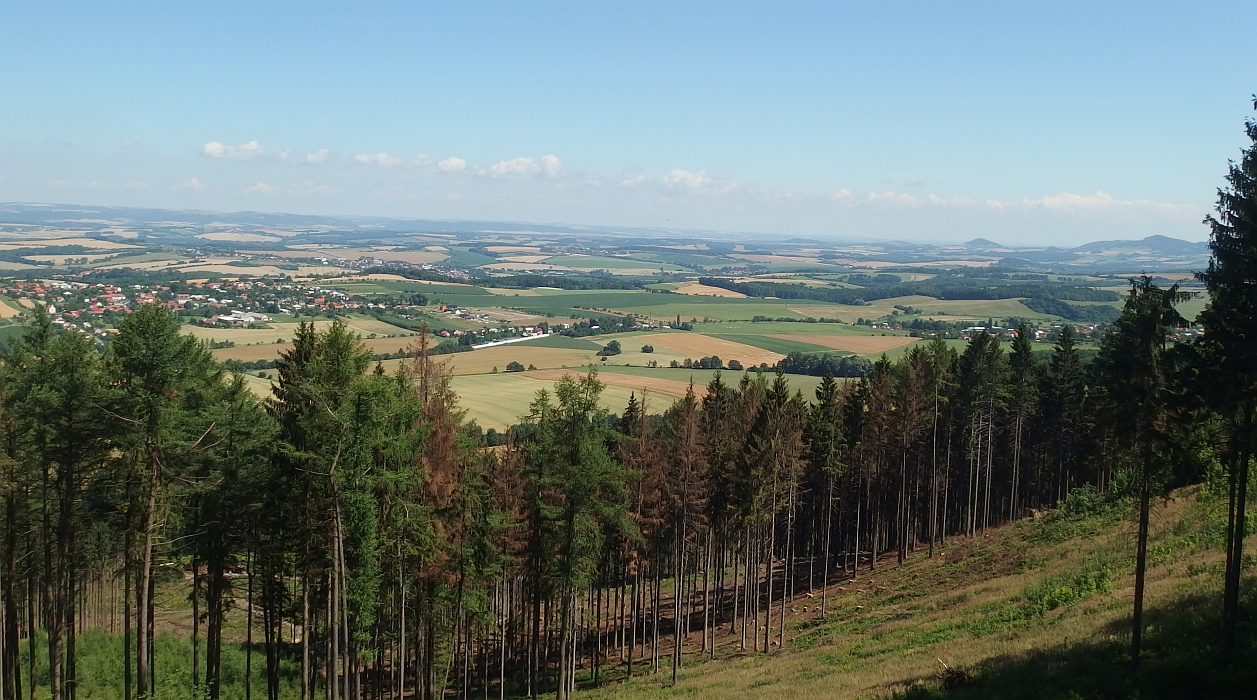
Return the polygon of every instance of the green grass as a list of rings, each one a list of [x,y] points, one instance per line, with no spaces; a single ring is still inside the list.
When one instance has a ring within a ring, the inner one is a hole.
[[[586,270],[601,269],[611,270],[624,269],[662,269],[670,271],[678,271],[684,269],[679,266],[658,260],[647,260],[627,258],[575,255],[558,255],[543,260],[544,264],[568,267],[574,269]]]
[[[442,262],[449,265],[469,267],[475,267],[495,262],[497,258],[469,251],[466,247],[449,247],[448,254],[448,258]]]
[[[807,354],[826,354],[841,355],[850,354],[835,349],[788,340],[759,335],[747,334],[736,334],[704,333],[711,336],[735,342],[739,342],[759,348],[783,354],[789,354],[793,352],[799,352]]]
[[[12,324],[10,325],[0,326],[0,349],[8,347],[10,340],[20,338],[25,334],[28,326],[22,325]]]
[[[744,261],[736,260],[716,255],[705,255],[695,252],[652,252],[648,253],[632,253],[631,257],[647,261],[658,261],[688,267],[698,267],[708,269],[716,269],[724,267],[744,265]]]
[[[123,700],[123,636],[98,629],[89,629],[77,635],[77,696],[83,700]],[[203,687],[199,693],[194,693],[191,662],[192,646],[189,638],[163,633],[154,638],[154,672],[156,687],[154,696],[174,700],[198,700],[205,697]],[[245,698],[246,650],[243,644],[223,640],[221,666],[221,699],[226,700],[241,700]],[[49,699],[47,644],[42,629],[36,637],[36,698]],[[252,686],[252,698],[266,697],[266,659],[260,640],[256,640],[249,676]],[[280,699],[300,698],[299,672],[295,661],[285,657],[281,662]],[[29,661],[29,643],[22,641],[20,657],[25,692],[29,692],[29,677],[26,672]],[[200,657],[203,674],[205,647],[202,639]]]

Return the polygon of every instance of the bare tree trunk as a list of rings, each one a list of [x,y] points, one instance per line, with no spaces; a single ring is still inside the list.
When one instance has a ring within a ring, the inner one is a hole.
[[[155,453],[156,447],[151,444],[147,446],[149,467],[146,501],[143,517],[144,542],[141,557],[141,568],[139,574],[139,595],[137,601],[137,663],[136,667],[137,695],[142,700],[151,697],[154,690],[150,671],[152,653],[150,615],[153,605],[152,597],[153,581],[152,575],[155,542],[157,489],[159,474],[159,462]]]
[[[1234,484],[1234,504],[1228,536],[1229,544],[1225,575],[1223,618],[1223,642],[1228,646],[1234,646],[1236,639],[1236,629],[1238,620],[1240,579],[1246,523],[1246,512],[1247,490],[1251,454],[1252,422],[1252,406],[1245,403],[1242,407],[1243,416],[1238,438],[1238,455],[1236,467],[1232,470]]]
[[[1135,671],[1139,670],[1141,662],[1140,657],[1143,626],[1143,612],[1149,519],[1152,458],[1152,444],[1149,436],[1145,440],[1140,489],[1140,515],[1137,548],[1137,553],[1131,660]]]
[[[827,595],[830,572],[833,502],[834,480],[833,475],[829,474],[827,480],[823,552],[821,610],[821,617],[825,619],[827,612]]]

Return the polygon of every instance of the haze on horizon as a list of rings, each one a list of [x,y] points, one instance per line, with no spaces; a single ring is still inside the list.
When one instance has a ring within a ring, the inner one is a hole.
[[[385,3],[348,7],[328,3],[50,4],[20,0],[0,7],[6,40],[0,47],[0,200],[211,210],[517,221],[769,232],[777,234],[919,240],[991,239],[1014,245],[1057,245],[1158,234],[1201,241],[1225,162],[1238,156],[1257,72],[1248,50],[1257,5],[1239,2],[1022,5],[1001,3],[805,4],[635,3],[630,6]]]

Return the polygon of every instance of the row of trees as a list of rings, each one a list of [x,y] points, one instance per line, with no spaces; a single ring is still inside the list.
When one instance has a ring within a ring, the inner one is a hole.
[[[224,649],[242,642],[259,654],[268,698],[422,697],[553,693],[561,700],[576,690],[578,677],[596,685],[612,673],[675,672],[685,659],[730,647],[764,653],[784,644],[789,605],[806,592],[828,613],[828,585],[1049,507],[1081,487],[1132,493],[1141,503],[1132,653],[1138,660],[1149,507],[1157,491],[1198,478],[1206,460],[1217,456],[1232,476],[1223,629],[1234,640],[1255,399],[1254,298],[1257,293],[1257,156],[1252,149],[1233,171],[1214,229],[1204,341],[1169,345],[1181,293],[1136,280],[1094,363],[1084,364],[1066,328],[1046,361],[1037,360],[1024,328],[1011,346],[980,332],[960,352],[941,339],[913,346],[895,362],[883,357],[864,376],[842,383],[827,375],[810,401],[791,389],[786,374],[746,373],[731,381],[720,375],[665,407],[636,395],[618,417],[604,410],[597,373],[566,378],[538,396],[501,447],[487,449],[459,407],[448,374],[421,343],[394,373],[386,373],[340,321],[320,332],[304,323],[280,361],[272,398],[259,402],[239,377],[226,375],[163,306],[146,306],[125,319],[104,355],[78,334],[56,330],[42,317],[5,357],[0,373],[0,469],[3,473],[0,698],[15,700],[34,693],[36,651],[46,656],[46,682],[53,700],[76,698],[79,634],[89,627],[117,629],[122,698],[154,697],[157,632],[177,628],[173,612],[156,603],[159,592],[180,591],[191,605],[190,694],[217,699],[225,693]]]

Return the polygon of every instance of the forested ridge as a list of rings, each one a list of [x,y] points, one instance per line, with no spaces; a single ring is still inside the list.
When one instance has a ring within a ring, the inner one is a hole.
[[[753,297],[772,297],[784,299],[800,299],[859,305],[870,301],[916,295],[923,295],[947,300],[1006,299],[1025,298],[1026,305],[1036,312],[1053,314],[1072,321],[1100,322],[1109,321],[1116,317],[1116,311],[1110,307],[1070,304],[1069,301],[1104,302],[1118,301],[1121,297],[1114,291],[1072,285],[992,279],[988,276],[963,276],[950,273],[941,273],[926,281],[903,282],[893,275],[878,275],[896,280],[892,283],[873,278],[873,283],[863,279],[860,288],[821,287],[799,283],[759,281],[737,281],[726,278],[701,278],[699,283],[726,289]]]
[[[280,361],[272,397],[260,401],[189,335],[163,305],[146,305],[124,319],[103,355],[81,335],[55,329],[41,316],[0,363],[0,467],[3,471],[1,697],[73,700],[89,680],[95,697],[161,697],[376,698],[552,694],[561,700],[583,686],[640,674],[675,673],[683,661],[721,653],[772,654],[786,639],[787,605],[809,594],[826,616],[830,581],[861,576],[1053,506],[1077,491],[1132,496],[1139,506],[1130,660],[1139,668],[1150,506],[1155,496],[1221,469],[1229,486],[1225,588],[1219,606],[1223,644],[1236,643],[1254,417],[1257,307],[1257,151],[1233,166],[1212,227],[1213,261],[1201,277],[1210,294],[1200,341],[1172,343],[1181,291],[1137,278],[1093,361],[1084,364],[1067,327],[1044,362],[1023,330],[1010,345],[980,332],[958,353],[940,339],[914,345],[895,362],[882,357],[864,377],[843,382],[827,376],[809,402],[780,374],[720,375],[666,406],[653,396],[635,396],[618,416],[601,409],[597,372],[567,377],[537,396],[501,447],[489,448],[459,409],[447,372],[420,343],[396,372],[387,374],[339,320],[321,332],[304,323]],[[82,675],[79,642],[110,645],[114,665]],[[182,652],[158,654],[162,624],[188,638]],[[187,601],[190,629],[165,623],[165,608]],[[159,660],[185,669],[176,686],[154,666]],[[245,675],[223,662],[247,650]]]

